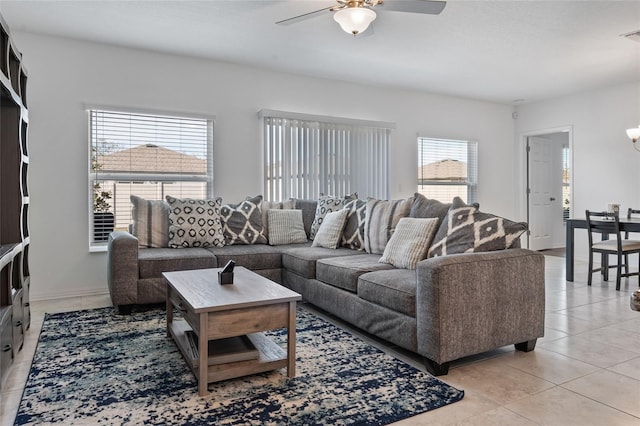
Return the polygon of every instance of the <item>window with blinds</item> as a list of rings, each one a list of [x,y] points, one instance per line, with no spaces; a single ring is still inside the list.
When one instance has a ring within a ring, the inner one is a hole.
[[[131,220],[131,194],[147,199],[163,200],[166,194],[181,198],[203,198],[212,196],[213,168],[213,118],[119,111],[100,109],[89,109],[90,144],[89,185],[90,199],[89,217],[90,231],[90,246],[105,245],[112,230],[128,230]]]
[[[477,202],[477,142],[424,138],[418,138],[418,192],[429,198],[438,200],[449,204],[456,195],[467,203]]]
[[[391,130],[395,124],[291,113],[262,110],[259,115],[263,122],[264,195],[266,200],[273,201],[285,200],[291,197],[302,199],[315,199],[322,195],[331,195],[340,197],[357,192],[360,198],[373,197],[387,200],[389,192],[389,173],[388,156]]]

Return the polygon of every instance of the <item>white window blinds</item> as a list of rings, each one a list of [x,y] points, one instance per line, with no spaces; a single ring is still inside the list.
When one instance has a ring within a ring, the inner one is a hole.
[[[388,155],[391,131],[394,125],[389,123],[371,122],[330,117],[322,117],[265,110],[258,113],[263,121],[264,192],[266,200],[275,201],[285,200],[291,197],[303,199],[314,199],[322,195],[342,196],[356,192],[361,198],[369,196],[384,199],[388,198],[389,190],[389,174]]]
[[[203,198],[211,196],[213,175],[212,157],[213,135],[213,118],[107,110],[98,108],[89,110],[90,144],[89,189],[91,194],[90,215],[90,245],[105,244],[112,229],[127,230],[131,221],[131,194],[147,199],[164,199],[165,195],[180,197]]]
[[[468,203],[477,202],[477,142],[423,138],[418,138],[418,192],[429,198],[449,203],[456,195]]]

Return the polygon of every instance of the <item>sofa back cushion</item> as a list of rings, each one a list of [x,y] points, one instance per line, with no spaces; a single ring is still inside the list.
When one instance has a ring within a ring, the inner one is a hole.
[[[315,217],[317,206],[317,200],[295,199],[295,209],[303,210],[302,211],[304,228],[308,238],[310,237],[311,229]]]

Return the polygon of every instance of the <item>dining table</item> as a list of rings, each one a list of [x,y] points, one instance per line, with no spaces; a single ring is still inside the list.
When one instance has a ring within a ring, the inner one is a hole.
[[[566,245],[565,250],[566,272],[566,281],[574,282],[574,264],[575,248],[574,233],[575,229],[587,229],[587,225],[586,218],[580,219],[575,218],[566,220]],[[640,233],[640,218],[636,217],[629,218],[620,216],[619,219],[620,228],[621,232],[635,232]],[[603,255],[603,265],[608,265],[607,256]],[[608,235],[603,235],[603,239],[607,239]]]

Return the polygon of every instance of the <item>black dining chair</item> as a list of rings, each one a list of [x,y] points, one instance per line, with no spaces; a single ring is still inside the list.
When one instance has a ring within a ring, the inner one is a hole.
[[[591,286],[592,282],[592,274],[595,272],[603,272],[605,282],[608,278],[608,269],[616,268],[616,290],[620,290],[621,277],[640,276],[640,240],[623,239],[621,234],[618,214],[604,212],[591,212],[586,209],[586,219],[588,232],[589,252],[589,264],[588,285]],[[628,255],[639,253],[638,272],[628,273]],[[603,259],[601,267],[593,269],[593,259],[594,253],[602,254]],[[608,255],[616,255],[617,261],[615,265],[608,265]],[[594,241],[594,234],[601,234],[601,241]],[[609,238],[610,235],[616,236],[615,240]],[[621,273],[623,265],[625,268],[625,273]]]
[[[640,220],[640,210],[629,208],[628,207],[627,215],[627,219],[635,218],[639,218]],[[629,239],[630,233],[629,231],[625,231],[624,236],[625,239]],[[628,255],[625,255],[625,263],[628,267]],[[624,271],[628,274],[628,268]]]

